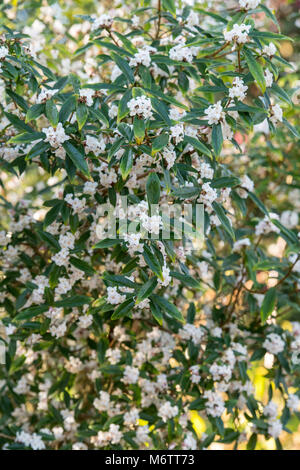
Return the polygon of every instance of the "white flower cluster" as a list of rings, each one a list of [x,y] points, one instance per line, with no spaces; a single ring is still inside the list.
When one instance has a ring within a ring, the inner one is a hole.
[[[285,344],[285,343],[279,335],[275,333],[270,333],[267,337],[263,344],[263,347],[270,353],[276,355],[280,353],[284,350]]]
[[[50,143],[51,147],[56,148],[60,147],[64,142],[70,139],[70,138],[65,132],[63,125],[59,122],[56,128],[51,127],[51,126],[47,128],[43,128],[41,131],[45,133],[46,137],[44,141]]]
[[[257,7],[261,2],[261,0],[239,0],[240,7],[245,9],[248,10],[257,8]]]
[[[6,58],[6,57],[9,53],[9,51],[7,47],[5,46],[0,46],[0,60],[2,60]]]
[[[145,96],[143,95],[141,96],[136,97],[138,98],[132,98],[127,104],[127,106],[130,111],[130,116],[134,116],[137,115],[142,117],[145,119],[150,119],[152,116],[152,109],[151,100]]]
[[[267,57],[272,57],[276,54],[277,50],[276,46],[272,42],[268,44],[270,45],[265,45],[263,48],[263,54],[269,56]]]
[[[91,30],[94,31],[100,28],[109,28],[111,27],[113,22],[113,18],[110,15],[106,14],[102,14],[101,16],[92,18],[94,19]]]
[[[184,62],[192,63],[194,58],[198,55],[199,48],[195,47],[189,47],[187,46],[183,43],[179,44],[178,44],[170,49],[169,55],[172,60],[174,60]]]
[[[233,85],[231,89],[230,87],[229,93],[229,97],[233,99],[236,98],[241,101],[243,101],[246,97],[246,95],[248,88],[244,83],[244,82],[241,78],[237,77],[236,77],[233,82]]]
[[[105,151],[106,145],[103,138],[97,138],[93,136],[89,135],[86,136],[85,147],[85,152],[87,153],[92,152],[96,156],[98,156]]]
[[[79,94],[82,101],[84,101],[87,105],[88,106],[92,106],[93,104],[93,96],[95,95],[95,91],[92,89],[89,88],[79,89]]]
[[[208,124],[211,125],[217,124],[222,120],[224,120],[225,116],[225,114],[223,108],[221,104],[221,100],[216,103],[217,104],[211,105],[206,109],[205,108],[204,112],[207,116]]]
[[[57,89],[52,89],[54,90],[48,89],[42,89],[42,90],[39,94],[36,100],[37,105],[38,104],[46,102],[47,100],[52,98],[59,90]]]
[[[237,43],[238,44],[245,44],[249,39],[249,38],[248,34],[251,28],[251,25],[247,25],[243,23],[244,24],[238,25],[240,24],[234,24],[232,29],[228,31],[225,30],[223,31],[224,37],[227,42],[231,42],[233,41]]]
[[[131,67],[136,67],[139,65],[143,65],[146,67],[150,67],[151,63],[151,53],[155,53],[156,49],[150,46],[146,46],[144,45],[142,49],[138,50],[138,52],[134,54],[134,56],[130,58],[129,65]]]
[[[259,236],[260,235],[264,234],[264,235],[268,234],[272,232],[276,233],[280,233],[280,229],[269,219],[279,220],[279,216],[278,215],[274,213],[270,213],[269,216],[265,216],[263,220],[260,221],[257,225],[255,229],[255,234]]]
[[[18,431],[16,435],[16,442],[18,442],[23,443],[26,447],[30,447],[34,450],[43,450],[46,448],[41,436],[35,433],[31,434],[25,431]]]

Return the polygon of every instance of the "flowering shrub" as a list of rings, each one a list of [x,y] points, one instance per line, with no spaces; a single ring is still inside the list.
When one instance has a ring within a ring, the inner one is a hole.
[[[43,17],[19,32],[5,27],[0,43],[0,74],[4,97],[1,108],[2,230],[0,234],[2,323],[5,329],[6,358],[0,372],[0,442],[4,449],[208,449],[216,442],[253,450],[262,438],[273,438],[281,449],[280,435],[290,431],[289,422],[299,416],[300,329],[298,300],[300,261],[296,197],[299,166],[296,155],[297,130],[294,126],[294,90],[277,83],[288,79],[293,70],[279,52],[281,41],[290,41],[280,31],[273,12],[260,0],[237,0],[190,7],[190,3],[161,0],[121,14],[104,9],[100,15],[82,16],[70,31],[70,53],[66,59],[68,45],[59,42],[49,57],[45,36],[67,35],[59,7],[44,6]],[[189,245],[187,235],[177,240],[173,223],[168,240],[163,235],[163,214],[150,212],[151,204],[168,206],[188,204],[192,209],[192,229],[196,224],[197,205],[204,207],[204,241],[202,247]],[[120,220],[114,238],[105,235],[103,209],[108,204],[136,224],[136,230],[121,237]],[[267,371],[268,397],[257,398],[252,367],[264,358]],[[278,203],[272,196],[283,188],[287,196]],[[20,183],[27,184],[27,196],[18,197]],[[281,319],[288,315],[292,321],[287,329]],[[127,197],[127,212],[122,209],[121,196]],[[206,423],[202,434],[198,423]]]

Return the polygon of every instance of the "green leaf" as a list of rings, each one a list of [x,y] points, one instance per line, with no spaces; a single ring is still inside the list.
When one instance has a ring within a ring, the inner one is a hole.
[[[212,145],[216,156],[219,156],[221,152],[223,143],[223,137],[221,124],[217,124],[219,125],[214,125],[212,131]]]
[[[155,277],[153,277],[149,279],[148,280],[139,290],[138,293],[136,300],[136,304],[138,304],[143,300],[149,297],[149,296],[154,290],[157,284],[157,278]]]
[[[132,90],[130,89],[128,89],[124,94],[119,102],[118,109],[118,113],[117,120],[118,124],[124,117],[126,117],[129,112],[127,105],[132,96]]]
[[[71,257],[70,259],[70,263],[78,269],[84,272],[88,275],[92,275],[96,272],[95,271],[86,261],[79,259],[75,257]]]
[[[148,202],[149,206],[156,204],[158,204],[160,199],[160,182],[159,178],[156,173],[150,173],[150,174],[147,179],[146,186],[146,190]]]
[[[254,193],[250,192],[248,192],[249,197],[250,197],[255,204],[264,214],[268,216],[269,214],[265,206],[264,205],[258,198]]]
[[[132,318],[132,310],[134,306],[134,302],[132,299],[128,299],[117,307],[112,316],[111,319],[114,320],[127,316],[131,318]]]
[[[39,305],[41,306],[36,306],[30,307],[20,312],[15,318],[15,320],[28,320],[32,318],[49,310],[49,305]]]
[[[255,58],[251,51],[249,49],[244,47],[244,53],[247,64],[250,72],[260,88],[263,93],[266,91],[266,85],[263,68],[262,67],[259,62],[257,58]]]
[[[223,208],[220,204],[215,201],[213,204],[212,204],[216,214],[220,221],[223,227],[231,238],[232,238],[233,242],[235,239],[235,234],[231,224],[225,213],[224,209]]]
[[[148,245],[144,245],[144,249],[143,256],[145,260],[146,263],[153,272],[162,280],[163,280],[162,271],[162,266],[161,266],[159,261],[154,254]]]
[[[133,72],[128,63],[125,59],[122,58],[118,55],[114,53],[111,53],[111,56],[117,65],[124,74],[130,83],[134,83],[135,80]]]
[[[77,105],[76,113],[76,117],[78,125],[80,131],[86,122],[88,117],[88,109],[85,103],[79,102]]]
[[[185,285],[188,287],[199,290],[201,287],[199,281],[191,276],[186,274],[178,273],[180,272],[171,271],[170,274],[173,277],[179,280]]]
[[[34,130],[28,125],[23,121],[13,114],[12,113],[4,112],[4,114],[13,125],[14,127],[20,131],[30,132],[34,132]]]
[[[184,199],[189,199],[196,196],[199,196],[201,189],[200,187],[195,187],[189,186],[191,187],[186,187],[173,190],[172,193],[173,196],[178,197]]]
[[[145,134],[145,127],[146,129],[145,123],[143,119],[139,119],[136,115],[134,118],[133,128],[134,130],[134,134],[137,144],[141,144],[143,142]]]
[[[169,141],[169,137],[168,134],[161,134],[153,140],[152,145],[152,155],[154,155],[161,150],[167,145]]]
[[[90,303],[92,299],[93,298],[83,295],[74,295],[74,296],[58,301],[53,304],[57,307],[60,307],[69,308],[82,306]]]
[[[47,99],[45,108],[46,110],[46,116],[50,122],[53,127],[56,127],[59,121],[59,114],[56,107],[55,102],[54,104],[53,100],[48,100]]]
[[[161,309],[167,313],[174,319],[182,323],[184,322],[184,317],[174,304],[172,304],[163,297],[153,294],[151,297],[154,302],[158,304]]]
[[[64,149],[65,149],[67,154],[70,158],[78,170],[88,177],[90,177],[87,162],[86,162],[84,153],[80,149],[69,142],[64,142],[63,145]]]
[[[47,232],[40,230],[37,231],[37,232],[40,238],[49,245],[54,248],[58,250],[60,250],[60,246],[58,242],[53,235]]]
[[[133,164],[133,153],[131,148],[129,149],[127,148],[123,155],[122,155],[120,163],[120,169],[121,175],[123,180],[125,180],[129,174],[132,168]]]
[[[122,243],[123,240],[121,239],[104,239],[93,246],[93,249],[102,249],[111,247],[116,245]]]
[[[261,319],[263,323],[265,323],[267,319],[274,309],[275,308],[277,292],[276,294],[276,289],[277,288],[273,287],[269,289],[265,295],[262,305],[261,310]]]
[[[108,155],[108,163],[111,159],[116,153],[120,148],[125,141],[125,140],[122,136],[121,138],[116,140],[112,145],[109,150]]]
[[[280,31],[280,26],[278,22],[276,17],[271,10],[264,5],[262,4],[260,4],[259,7],[265,12],[266,16],[270,18],[276,25],[277,26],[279,31]]]
[[[185,136],[184,138],[184,142],[189,144],[201,153],[201,154],[211,157],[211,152],[209,148],[202,142],[197,139],[194,138],[189,136]]]
[[[171,13],[175,18],[176,16],[176,8],[175,1],[173,0],[162,0],[162,3],[164,10]]]
[[[64,202],[60,201],[48,211],[45,217],[44,222],[44,227],[46,227],[56,220],[62,208]]]

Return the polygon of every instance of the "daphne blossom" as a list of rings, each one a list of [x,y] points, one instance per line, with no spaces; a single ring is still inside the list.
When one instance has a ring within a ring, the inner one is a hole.
[[[148,119],[152,117],[152,109],[151,100],[145,96],[143,95],[141,96],[136,97],[138,98],[132,98],[127,104],[127,106],[130,111],[130,116],[134,116],[137,115],[143,117],[144,119]]]
[[[251,28],[251,25],[247,25],[243,23],[242,25],[236,24],[235,23],[232,29],[228,31],[224,30],[223,35],[224,33],[224,37],[227,42],[231,42],[234,41],[239,44],[243,44],[247,42],[249,38],[248,34]]]
[[[203,112],[207,115],[208,124],[211,125],[217,124],[222,120],[224,119],[225,115],[223,108],[221,104],[221,100],[216,103],[217,104],[211,105]]]

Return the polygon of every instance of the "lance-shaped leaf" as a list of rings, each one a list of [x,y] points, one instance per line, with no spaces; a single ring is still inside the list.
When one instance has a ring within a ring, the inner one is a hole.
[[[161,150],[167,145],[169,141],[169,137],[168,134],[161,134],[153,140],[152,145],[152,155],[154,155]]]
[[[252,53],[248,48],[244,48],[244,53],[247,64],[250,72],[260,88],[263,93],[266,91],[266,84],[264,75],[264,71],[258,60],[259,59],[256,59]]]
[[[214,203],[213,201],[213,207],[217,216],[226,232],[227,232],[232,239],[233,240],[235,240],[235,234],[231,224],[225,213],[224,209],[223,208],[220,204],[215,201]]]
[[[270,314],[272,313],[275,307],[276,301],[276,296],[277,296],[275,287],[273,287],[269,289],[265,295],[262,305],[261,310],[261,318],[263,323],[265,323]]]
[[[148,176],[146,184],[146,190],[149,207],[153,204],[158,204],[160,199],[160,182],[159,178],[156,173],[152,173]]]
[[[136,300],[136,304],[140,303],[143,300],[149,297],[150,294],[152,294],[157,284],[157,278],[155,277],[153,277],[149,279],[148,280],[139,290],[138,293]]]
[[[117,307],[112,316],[111,319],[114,320],[127,316],[131,318],[132,318],[132,310],[134,306],[134,302],[132,299],[128,299]]]
[[[70,158],[78,170],[88,177],[90,177],[87,162],[86,162],[84,153],[81,149],[69,142],[65,142],[64,141],[63,146],[65,149],[67,154]]]
[[[127,148],[122,157],[120,163],[120,169],[123,180],[125,180],[129,174],[132,168],[133,164],[133,155],[131,147],[130,149]]]

